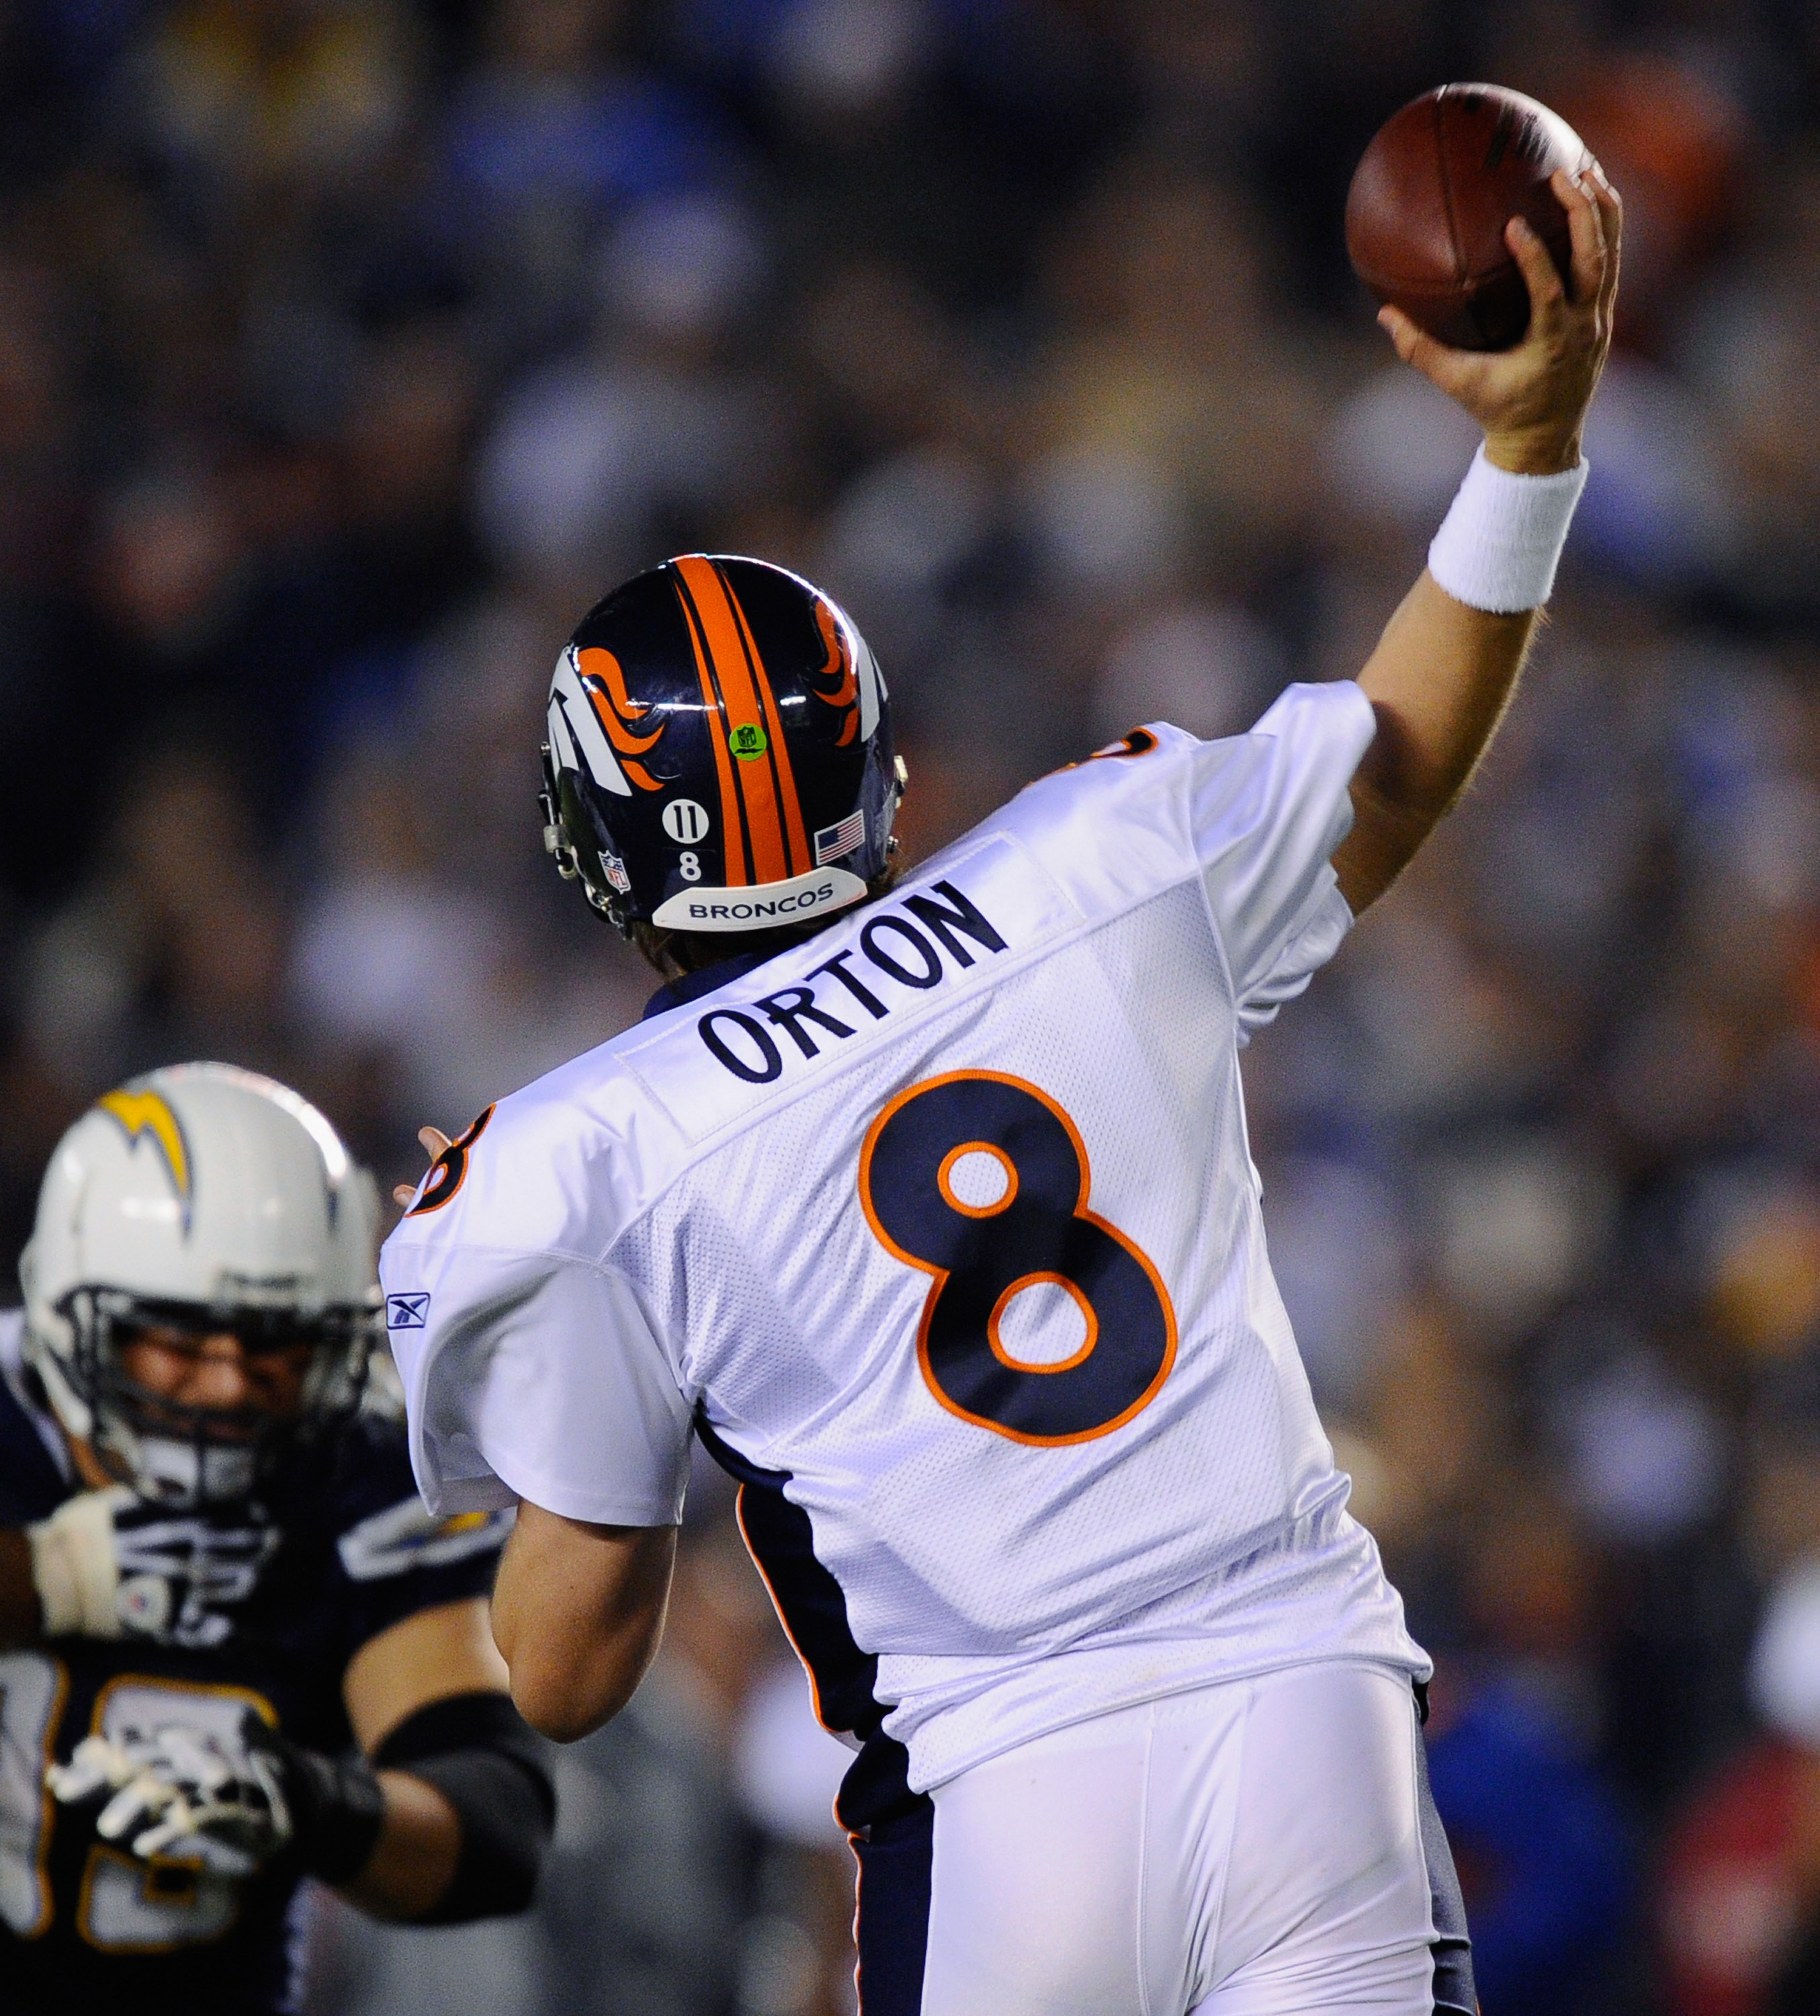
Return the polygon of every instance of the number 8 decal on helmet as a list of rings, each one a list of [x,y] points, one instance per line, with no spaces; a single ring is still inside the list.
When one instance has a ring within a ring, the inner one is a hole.
[[[958,1072],[931,1079],[897,1094],[872,1122],[861,1153],[859,1191],[872,1231],[894,1257],[933,1276],[919,1329],[919,1360],[926,1381],[941,1405],[963,1420],[1027,1445],[1059,1445],[1089,1439],[1122,1426],[1152,1400],[1170,1373],[1178,1344],[1174,1311],[1150,1259],[1120,1231],[1087,1209],[1091,1178],[1084,1146],[1074,1123],[1054,1101],[1026,1081],[995,1073]],[[1066,1291],[1086,1320],[1085,1341],[1067,1358],[1046,1364],[1014,1360],[1002,1343],[999,1326],[1016,1295],[1042,1282]],[[999,1162],[1003,1189],[991,1202],[972,1202],[957,1194],[952,1179],[960,1158],[977,1150]]]

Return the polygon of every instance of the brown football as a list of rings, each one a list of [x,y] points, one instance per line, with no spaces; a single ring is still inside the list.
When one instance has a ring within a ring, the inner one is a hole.
[[[1565,280],[1570,276],[1570,243],[1567,216],[1548,185],[1555,168],[1575,172],[1591,159],[1578,135],[1557,115],[1532,99],[1497,85],[1455,83],[1430,92],[1399,110],[1374,136],[1352,178],[1346,207],[1347,247],[1354,271],[1379,301],[1397,305],[1426,332],[1449,345],[1474,350],[1505,350],[1520,340],[1530,320],[1527,290],[1503,237],[1507,221],[1521,214],[1543,238]]]

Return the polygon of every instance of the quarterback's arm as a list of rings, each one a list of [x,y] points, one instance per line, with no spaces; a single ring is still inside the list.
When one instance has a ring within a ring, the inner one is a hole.
[[[407,1616],[365,1643],[350,1661],[342,1688],[351,1724],[362,1751],[376,1766],[384,1816],[369,1856],[343,1893],[376,1917],[451,1922],[523,1908],[528,1901],[552,1816],[547,1782],[524,1735],[514,1742],[504,1665],[491,1640],[485,1600],[478,1597],[437,1606]]]
[[[1342,894],[1355,915],[1384,892],[1466,787],[1512,697],[1540,611],[1496,614],[1455,600],[1426,571],[1391,620],[1358,680],[1376,713],[1377,736],[1353,781],[1354,829],[1333,857]],[[1557,172],[1552,187],[1569,214],[1573,247],[1571,301],[1541,239],[1519,219],[1508,227],[1507,240],[1526,277],[1533,306],[1528,336],[1512,351],[1489,354],[1453,351],[1430,338],[1394,307],[1379,315],[1401,356],[1467,409],[1485,430],[1487,461],[1516,475],[1552,475],[1577,466],[1584,419],[1609,347],[1618,273],[1622,207],[1596,168],[1576,183]]]
[[[558,1742],[575,1741],[610,1719],[628,1702],[654,1655],[661,1633],[675,1557],[677,1528],[595,1525],[562,1517],[526,1501],[504,1552],[494,1596],[492,1632],[509,1670],[512,1697],[531,1726]]]

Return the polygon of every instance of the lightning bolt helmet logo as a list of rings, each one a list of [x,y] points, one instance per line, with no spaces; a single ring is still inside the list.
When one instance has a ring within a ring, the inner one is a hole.
[[[130,1150],[136,1150],[142,1141],[149,1140],[174,1189],[180,1206],[185,1237],[190,1230],[192,1197],[192,1165],[181,1121],[168,1102],[159,1093],[120,1088],[110,1093],[98,1102],[98,1110],[108,1114],[125,1132]]]

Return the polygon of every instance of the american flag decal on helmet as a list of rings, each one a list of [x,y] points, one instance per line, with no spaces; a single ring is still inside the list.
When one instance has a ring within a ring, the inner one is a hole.
[[[865,835],[864,810],[860,808],[834,826],[817,830],[814,840],[815,863],[818,867],[836,861],[860,848],[865,843]]]

